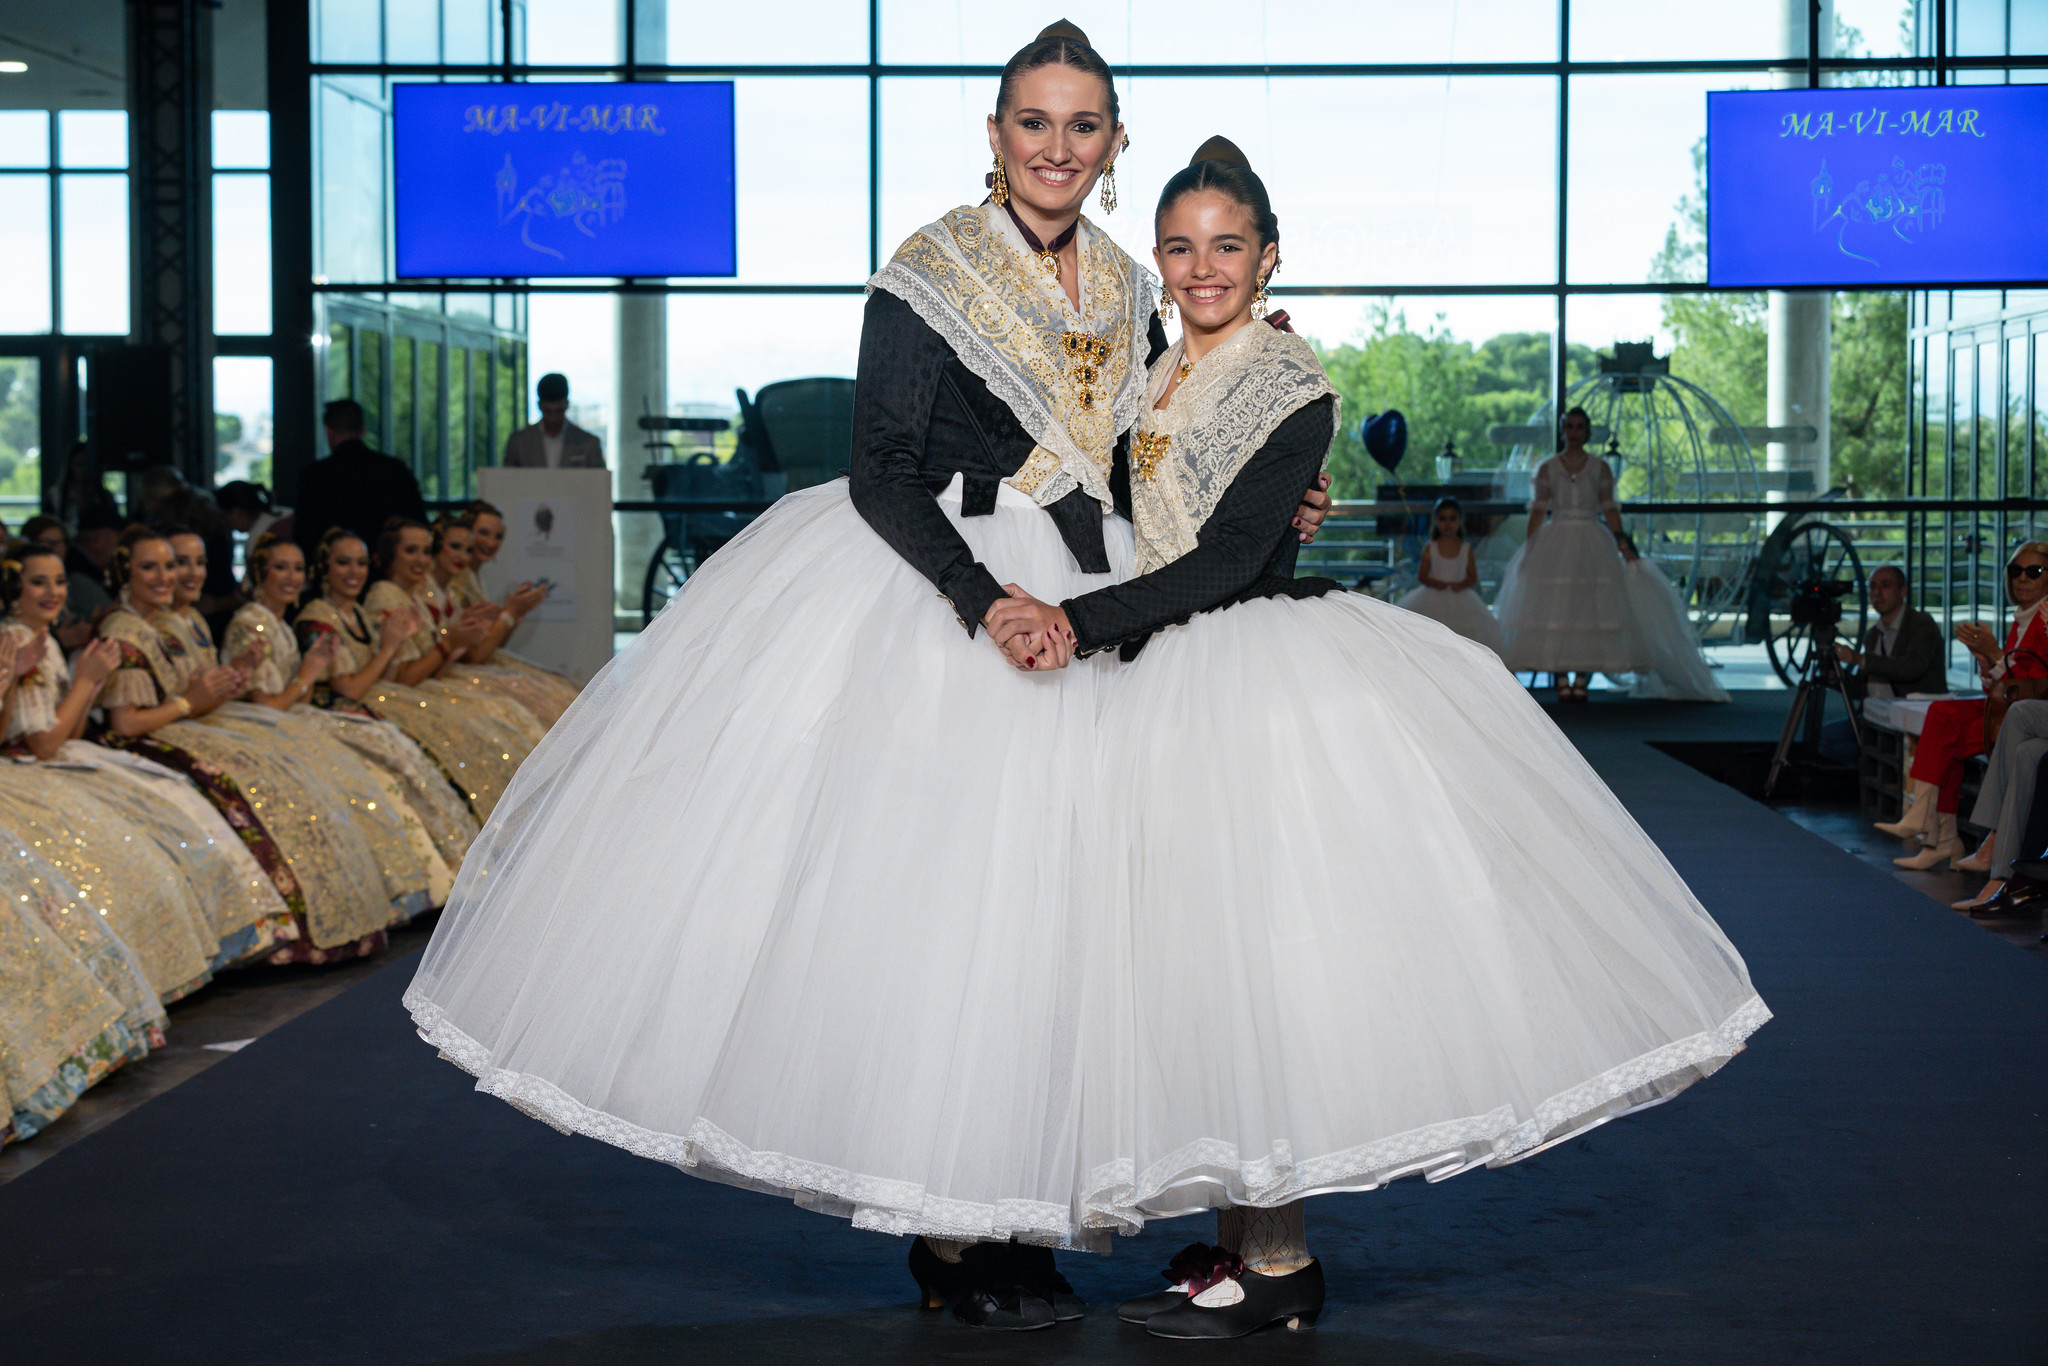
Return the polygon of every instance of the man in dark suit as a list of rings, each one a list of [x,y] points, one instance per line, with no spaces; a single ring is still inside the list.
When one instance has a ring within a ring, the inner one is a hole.
[[[1853,696],[1904,696],[1914,693],[1947,693],[1945,650],[1940,627],[1929,614],[1906,604],[1908,585],[1904,571],[1896,565],[1884,565],[1872,571],[1868,579],[1868,602],[1878,618],[1866,634],[1861,651],[1844,644],[1835,646],[1838,658],[1853,671],[1850,680]]]
[[[330,527],[343,526],[359,535],[374,552],[380,530],[388,517],[399,515],[425,521],[425,507],[415,475],[400,459],[372,450],[364,441],[364,415],[361,406],[350,398],[327,403],[323,415],[329,456],[312,464],[302,475],[293,534],[311,562],[320,539]]]

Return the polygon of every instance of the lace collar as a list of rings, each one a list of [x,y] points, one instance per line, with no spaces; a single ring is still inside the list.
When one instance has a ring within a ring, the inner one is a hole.
[[[1137,573],[1149,572],[1195,549],[1201,529],[1238,473],[1285,419],[1312,401],[1335,393],[1309,341],[1256,322],[1246,325],[1195,362],[1163,409],[1154,407],[1180,365],[1186,341],[1177,342],[1154,364],[1145,396],[1146,405],[1132,441],[1132,504],[1138,543]]]
[[[989,205],[959,207],[911,236],[867,285],[898,296],[950,344],[957,358],[1007,406],[1037,445],[1021,469],[1007,481],[1046,507],[1080,487],[1107,509],[1114,505],[1109,483],[1117,434],[1135,422],[1143,399],[1148,328],[1157,295],[1152,277],[1083,218],[1077,240],[1079,311],[1041,268],[1005,214]]]

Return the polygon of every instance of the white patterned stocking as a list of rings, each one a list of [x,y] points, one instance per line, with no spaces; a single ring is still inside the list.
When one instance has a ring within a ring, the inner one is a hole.
[[[1230,1207],[1217,1210],[1217,1245],[1239,1254],[1248,1269],[1270,1276],[1287,1274],[1305,1267],[1311,1259],[1306,1246],[1304,1226],[1304,1201],[1299,1200],[1274,1208]]]

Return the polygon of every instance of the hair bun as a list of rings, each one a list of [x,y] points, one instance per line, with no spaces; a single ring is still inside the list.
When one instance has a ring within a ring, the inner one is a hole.
[[[1077,26],[1063,18],[1047,26],[1038,35],[1037,40],[1041,41],[1057,38],[1066,38],[1077,42],[1084,46],[1092,47],[1086,34]]]
[[[1216,161],[1239,166],[1247,170],[1251,169],[1250,163],[1242,151],[1230,140],[1220,135],[1215,135],[1206,140],[1195,152],[1190,159],[1190,166],[1205,161]]]

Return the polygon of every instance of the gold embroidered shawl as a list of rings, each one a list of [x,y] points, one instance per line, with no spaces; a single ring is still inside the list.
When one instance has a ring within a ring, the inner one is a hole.
[[[1142,417],[1133,439],[1132,470],[1133,515],[1138,549],[1136,573],[1151,572],[1196,548],[1199,532],[1238,473],[1288,417],[1311,402],[1335,392],[1308,341],[1256,321],[1245,326],[1196,362],[1163,411],[1154,406],[1181,363],[1186,340],[1176,342],[1153,366]]]
[[[1085,314],[1076,312],[1061,288],[1014,239],[1002,210],[992,205],[958,207],[911,236],[867,285],[900,297],[951,346],[957,358],[1003,402],[1037,444],[1024,465],[1006,481],[1046,507],[1081,487],[1107,509],[1114,504],[1108,483],[1117,435],[1136,421],[1143,397],[1149,323],[1158,293],[1152,277],[1085,218],[1081,218],[1077,249]]]

